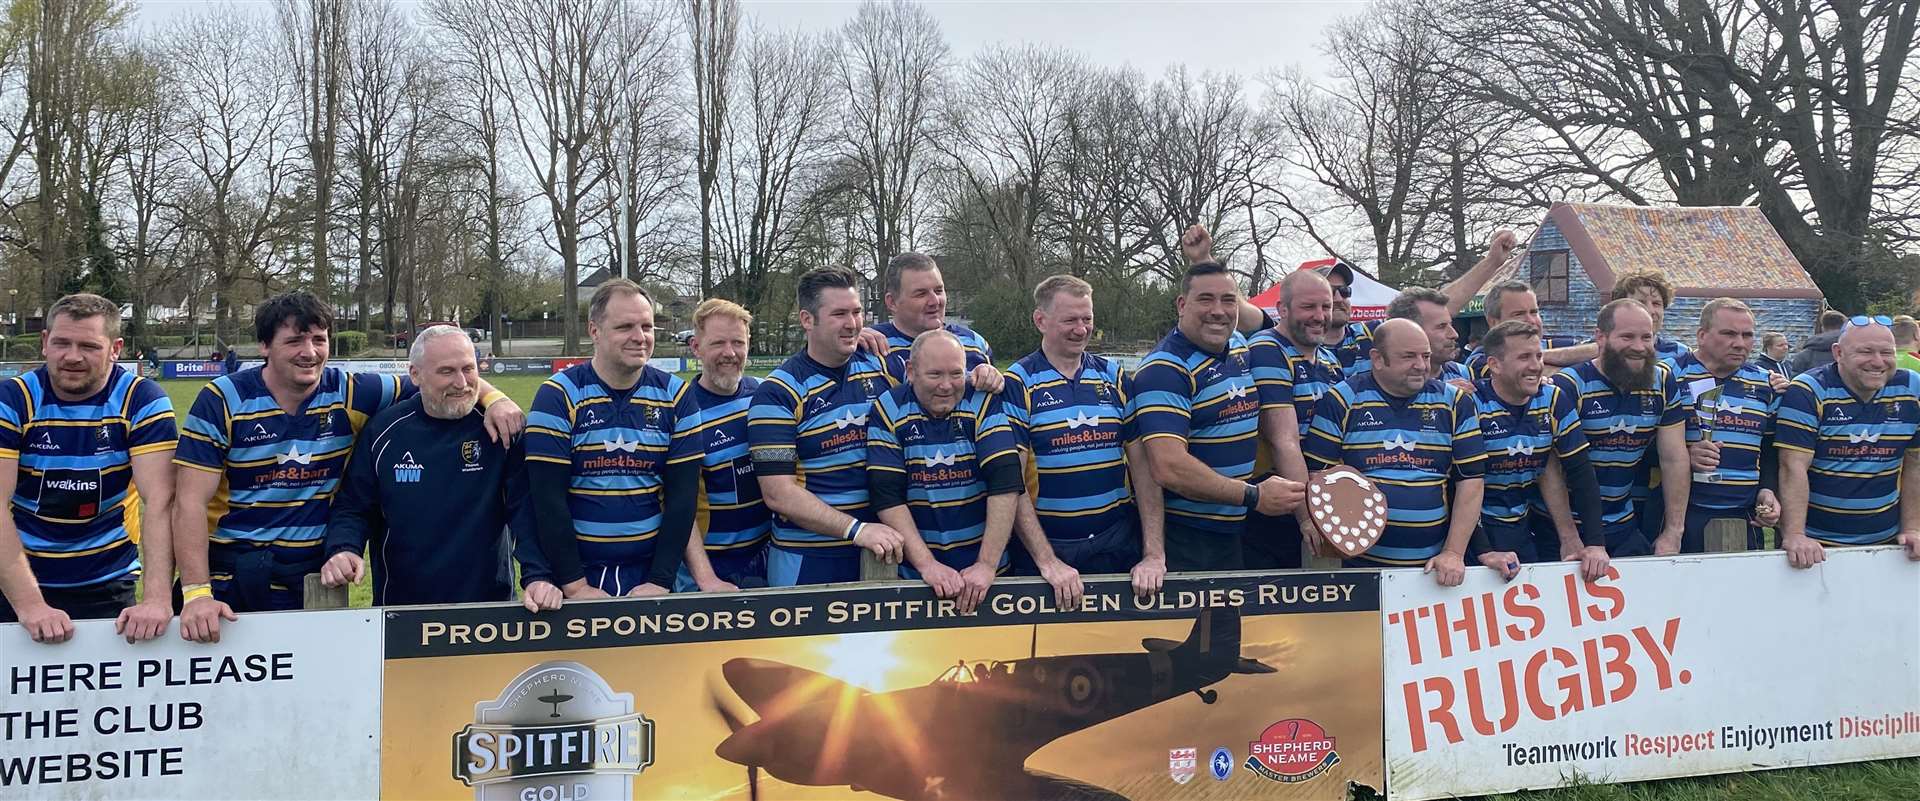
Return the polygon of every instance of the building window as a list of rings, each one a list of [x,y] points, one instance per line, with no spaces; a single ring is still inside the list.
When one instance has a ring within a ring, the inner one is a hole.
[[[1548,251],[1531,253],[1530,272],[1530,282],[1541,304],[1569,304],[1569,255],[1567,251]]]

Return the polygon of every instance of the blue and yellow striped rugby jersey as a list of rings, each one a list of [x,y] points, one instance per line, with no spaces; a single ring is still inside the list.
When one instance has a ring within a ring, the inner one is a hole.
[[[1358,373],[1354,365],[1367,358],[1372,345],[1372,329],[1377,323],[1350,322],[1346,325],[1341,342],[1332,348],[1345,376]]]
[[[937,559],[955,569],[963,569],[975,562],[984,531],[988,490],[984,469],[997,460],[1018,458],[1018,444],[998,396],[969,388],[949,414],[938,419],[925,412],[910,386],[900,386],[881,396],[873,405],[867,428],[867,470],[871,473],[890,472],[906,476],[906,500],[916,528]],[[1007,563],[1007,552],[1001,552],[1001,567]]]
[[[1838,545],[1867,545],[1887,542],[1899,534],[1899,490],[1904,457],[1910,449],[1920,448],[1920,374],[1904,369],[1894,369],[1887,383],[1872,399],[1861,400],[1845,386],[1836,364],[1830,364],[1799,375],[1788,388],[1778,406],[1776,446],[1813,454],[1808,470],[1809,495],[1805,533],[1815,540]],[[1920,477],[1904,476],[1911,482]]]
[[[1262,409],[1290,404],[1294,407],[1300,435],[1306,434],[1319,398],[1342,379],[1342,371],[1332,349],[1322,346],[1314,348],[1310,357],[1302,354],[1299,347],[1276,327],[1259,331],[1247,340],[1248,354]]]
[[[759,384],[749,411],[749,445],[751,451],[793,449],[793,466],[800,486],[834,508],[863,522],[877,522],[869,507],[866,470],[867,423],[873,401],[893,385],[879,356],[856,350],[847,363],[835,368],[825,367],[803,351],[791,357]],[[836,533],[819,535],[776,513],[773,526],[774,547],[822,549],[854,555],[853,541]],[[766,470],[766,463],[756,463],[756,470]]]
[[[913,339],[902,332],[892,321],[873,326],[887,338],[888,349],[884,357],[885,370],[896,386],[906,381],[906,365]],[[953,323],[946,323],[942,327],[958,339],[966,354],[966,368],[970,373],[978,364],[992,364],[992,353],[989,343],[972,329]]]
[[[588,361],[554,374],[537,390],[525,433],[526,459],[566,465],[571,469],[567,503],[583,566],[624,566],[649,564],[663,519],[662,476],[666,465],[699,459],[703,456],[697,430],[702,419],[688,381],[650,366],[643,368],[634,386],[624,391],[607,387]]]
[[[1487,356],[1481,348],[1475,347],[1468,352],[1464,359],[1465,368],[1476,380],[1491,378],[1490,373],[1487,368]],[[1552,335],[1543,335],[1540,339],[1542,351],[1579,346],[1590,340],[1577,337]]]
[[[697,377],[690,384],[700,419],[695,433],[703,452],[700,491],[696,515],[696,530],[704,533],[704,546],[710,554],[751,551],[769,538],[772,524],[770,513],[763,500],[748,448],[748,412],[760,379],[743,375],[738,391],[729,397],[715,394],[699,383]]]
[[[1374,481],[1386,497],[1389,512],[1388,525],[1380,540],[1357,560],[1385,565],[1421,564],[1440,553],[1448,536],[1449,484],[1454,481],[1483,478],[1485,456],[1476,404],[1471,395],[1450,384],[1430,379],[1413,398],[1399,398],[1382,391],[1370,372],[1340,382],[1319,401],[1303,446],[1310,470],[1319,471],[1342,465],[1354,467]]]
[[[1384,320],[1352,325],[1361,326],[1357,331],[1351,332],[1355,354],[1351,363],[1345,363],[1344,375],[1348,377],[1371,371],[1371,351],[1373,347],[1373,333]],[[1436,357],[1434,361],[1439,372],[1438,379],[1442,381],[1461,380],[1471,382],[1476,375],[1465,364],[1451,360],[1441,361]]]
[[[45,366],[0,382],[0,458],[17,460],[17,484],[11,502],[13,519],[38,585],[57,588],[86,586],[137,574],[140,501],[132,482],[131,456],[174,450],[177,436],[172,404],[158,385],[114,365],[109,371],[104,389],[81,401],[63,401],[54,394]]]
[[[1553,382],[1574,398],[1590,448],[1589,452],[1602,496],[1603,522],[1610,530],[1631,523],[1635,515],[1633,501],[1636,487],[1646,484],[1643,462],[1657,466],[1658,456],[1654,451],[1657,429],[1685,424],[1690,400],[1667,363],[1655,363],[1652,387],[1622,392],[1605,378],[1594,360],[1565,368],[1554,375]]]
[[[1244,338],[1238,332],[1231,334],[1225,353],[1210,353],[1199,348],[1176,328],[1164,337],[1131,376],[1133,387],[1128,392],[1129,420],[1142,443],[1162,436],[1182,440],[1188,453],[1223,476],[1246,482],[1253,474],[1257,450],[1259,399]],[[1189,499],[1165,489],[1165,514],[1189,526],[1214,532],[1238,534],[1247,511],[1246,506]]]
[[[1016,438],[1029,455],[1027,466],[1028,490],[1042,529],[1050,540],[1083,540],[1106,531],[1133,514],[1125,450],[1129,435],[1122,372],[1110,359],[1083,352],[1076,376],[1063,377],[1039,350],[1009,368],[1001,396]]]
[[[1697,401],[1689,389],[1688,443],[1709,439],[1720,445],[1720,462],[1714,473],[1715,481],[1693,480],[1688,505],[1721,510],[1744,510],[1752,507],[1758,496],[1763,442],[1772,437],[1779,399],[1768,380],[1769,372],[1748,361],[1725,380],[1716,379],[1691,351],[1672,361],[1678,383],[1688,389],[1697,381],[1712,380],[1723,389],[1710,410]]]
[[[408,378],[325,368],[314,391],[292,415],[282,411],[268,389],[260,366],[214,379],[201,389],[182,426],[175,464],[221,474],[223,482],[208,510],[210,518],[210,563],[213,581],[231,581],[233,560],[244,548],[271,547],[279,579],[289,579],[317,570],[324,557],[322,548],[331,506],[357,433],[374,414],[418,392]]]
[[[1481,514],[1483,522],[1510,527],[1526,527],[1531,508],[1545,508],[1536,485],[1552,452],[1565,459],[1589,448],[1572,395],[1553,382],[1545,382],[1530,400],[1521,405],[1508,404],[1496,393],[1490,378],[1477,382],[1475,396],[1486,457],[1484,493]]]

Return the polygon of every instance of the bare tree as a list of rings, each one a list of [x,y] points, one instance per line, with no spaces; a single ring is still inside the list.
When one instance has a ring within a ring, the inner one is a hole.
[[[1432,0],[1424,15],[1454,43],[1438,71],[1536,126],[1552,148],[1549,169],[1578,174],[1614,196],[1640,203],[1671,199],[1690,205],[1757,202],[1835,302],[1858,305],[1867,289],[1856,273],[1874,257],[1876,200],[1889,175],[1911,170],[1919,108],[1906,76],[1916,61],[1920,4],[1895,0],[1702,0],[1676,4],[1652,0],[1522,0]]]
[[[582,227],[590,222],[596,190],[609,176],[607,159],[594,157],[593,149],[606,141],[615,115],[619,72],[612,40],[619,36],[622,4],[614,0],[584,0],[554,4],[541,0],[518,0],[489,7],[487,22],[499,35],[501,58],[498,77],[525,164],[548,208],[553,249],[561,259],[566,300],[562,305],[566,353],[576,352],[579,342],[578,308],[571,296],[580,279]]]
[[[805,184],[816,181],[830,155],[834,132],[829,128],[840,97],[834,46],[830,37],[750,29],[745,45],[740,78],[735,87],[734,113],[721,186],[718,238],[727,255],[723,290],[769,323],[786,319],[764,313],[775,273],[792,264]]]
[[[162,52],[174,70],[180,92],[169,129],[170,141],[193,177],[193,195],[184,200],[189,228],[206,245],[205,285],[212,289],[218,315],[216,334],[234,331],[235,282],[250,273],[264,283],[271,265],[258,253],[280,226],[284,199],[281,189],[289,169],[284,133],[291,98],[256,44],[266,32],[261,20],[227,9],[210,9],[175,20],[163,36]]]
[[[686,0],[687,26],[690,37],[694,98],[696,168],[701,224],[700,287],[703,298],[711,295],[713,286],[713,201],[729,119],[728,112],[740,14],[737,0]]]
[[[941,167],[957,190],[967,196],[962,206],[975,209],[1003,269],[993,273],[1003,274],[1019,286],[1031,286],[1044,250],[1042,226],[1056,215],[1057,172],[1070,144],[1069,110],[1079,97],[1086,70],[1080,60],[1066,52],[1029,47],[1019,48],[990,47],[969,61],[944,93],[939,108],[939,134],[931,139],[936,150],[945,157]]]
[[[608,61],[617,65],[604,135],[590,155],[604,163],[609,171],[602,195],[604,206],[595,206],[592,215],[605,214],[610,223],[602,230],[612,266],[617,266],[619,275],[638,281],[654,276],[666,266],[662,258],[644,258],[643,254],[660,254],[670,247],[664,232],[643,225],[665,207],[683,185],[685,170],[680,166],[685,154],[670,101],[677,85],[671,20],[659,6],[622,5],[613,38],[605,43]],[[709,240],[703,229],[703,243]]]
[[[332,284],[328,242],[332,233],[332,200],[343,84],[348,70],[349,9],[344,0],[280,0],[276,5],[279,32],[295,90],[301,99],[298,106],[309,165],[309,190],[312,194],[310,228],[311,286],[322,298],[331,298]]]
[[[861,191],[869,209],[867,238],[872,248],[874,274],[878,274],[887,259],[903,250],[914,207],[915,194],[927,168],[924,156],[933,99],[949,51],[936,21],[923,7],[896,0],[866,0],[842,30],[842,79],[846,92],[848,116],[844,129],[846,156],[861,172]]]

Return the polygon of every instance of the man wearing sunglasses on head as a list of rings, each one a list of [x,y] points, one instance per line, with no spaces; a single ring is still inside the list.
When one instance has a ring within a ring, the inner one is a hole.
[[[1824,561],[1824,547],[1901,543],[1910,559],[1920,560],[1920,403],[1920,374],[1896,367],[1892,320],[1886,316],[1853,316],[1832,348],[1834,362],[1800,375],[1791,383],[1780,403],[1775,436],[1780,459],[1781,543],[1793,567],[1807,568]]]

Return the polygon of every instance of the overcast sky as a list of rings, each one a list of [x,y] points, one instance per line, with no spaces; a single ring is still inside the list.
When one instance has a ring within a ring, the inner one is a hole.
[[[1131,65],[1153,78],[1175,63],[1185,63],[1193,70],[1233,71],[1250,78],[1269,68],[1315,61],[1322,30],[1339,17],[1357,13],[1364,8],[1364,1],[1297,0],[1289,2],[1113,2],[1109,1],[999,2],[944,0],[924,4],[938,20],[955,54],[964,57],[994,42],[1056,45],[1081,53],[1097,64],[1111,66]],[[745,10],[767,24],[812,29],[835,28],[851,16],[858,2],[745,1]]]
[[[925,4],[939,21],[955,55],[964,57],[993,42],[1057,45],[1080,53],[1095,63],[1108,66],[1132,65],[1152,79],[1173,64],[1184,63],[1196,70],[1232,71],[1251,78],[1268,68],[1315,61],[1322,30],[1335,19],[1362,10],[1363,0],[1271,0],[1264,2],[1159,1],[1133,2],[1058,0],[1051,2],[990,2],[983,0],[939,0]],[[857,9],[858,0],[743,0],[744,11],[768,25],[809,30],[838,29]],[[183,9],[212,5],[204,0],[144,0],[138,4],[141,24],[159,24]],[[419,5],[402,0],[403,8]]]

